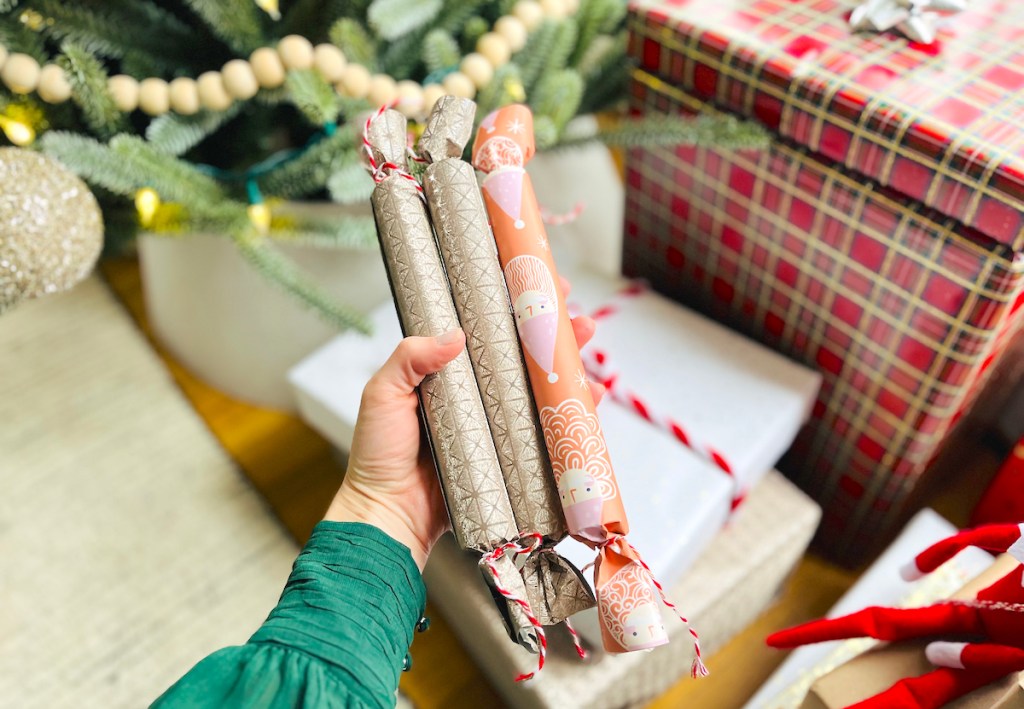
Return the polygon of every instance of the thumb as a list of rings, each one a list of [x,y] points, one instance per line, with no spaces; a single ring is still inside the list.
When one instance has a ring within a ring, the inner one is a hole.
[[[403,339],[387,361],[373,377],[367,388],[373,387],[404,395],[411,394],[427,375],[438,371],[458,356],[465,346],[465,333],[460,329],[456,329],[437,337],[419,337],[411,336]]]

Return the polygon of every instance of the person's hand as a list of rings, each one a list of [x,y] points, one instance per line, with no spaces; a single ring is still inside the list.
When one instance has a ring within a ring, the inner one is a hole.
[[[387,362],[368,382],[363,393],[346,476],[326,515],[326,520],[363,522],[376,526],[410,549],[415,562],[422,569],[434,544],[450,525],[431,455],[422,432],[415,389],[426,375],[440,370],[460,353],[465,345],[465,335],[460,329],[438,337],[407,337],[398,346]],[[572,321],[577,343],[582,347],[593,336],[595,324],[592,319],[581,315]],[[594,381],[590,387],[596,403],[604,393],[604,387]],[[568,293],[568,286],[563,280],[563,290]]]

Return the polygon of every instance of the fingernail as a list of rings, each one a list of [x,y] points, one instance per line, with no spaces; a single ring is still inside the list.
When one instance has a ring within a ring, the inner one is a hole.
[[[462,335],[462,329],[455,329],[434,338],[438,344],[444,346],[452,344],[461,341]]]

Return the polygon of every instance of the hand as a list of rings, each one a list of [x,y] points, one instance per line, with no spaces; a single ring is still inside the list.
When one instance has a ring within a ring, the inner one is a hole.
[[[450,527],[434,464],[424,437],[418,412],[418,400],[415,390],[426,375],[440,370],[460,353],[465,345],[465,335],[460,329],[438,337],[407,337],[398,346],[389,359],[367,384],[363,393],[346,476],[325,516],[327,520],[361,522],[374,525],[407,547],[421,571],[434,544]],[[592,319],[581,315],[571,321],[577,342],[581,348],[593,336],[595,325]],[[596,403],[603,396],[605,387],[594,381],[589,387]],[[563,291],[568,294],[568,284],[563,280]]]

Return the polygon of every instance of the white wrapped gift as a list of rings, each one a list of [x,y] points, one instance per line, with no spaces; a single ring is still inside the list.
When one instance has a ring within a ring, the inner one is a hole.
[[[612,387],[615,397],[628,406],[636,402],[656,424],[685,438],[699,456],[731,471],[739,494],[745,493],[774,465],[791,443],[809,415],[822,380],[819,374],[648,289],[633,287],[626,280],[594,275],[583,270],[566,274],[572,282],[569,309],[599,318],[596,334],[584,352],[585,364],[598,369],[596,379],[615,378]],[[594,361],[603,357],[603,365]]]

